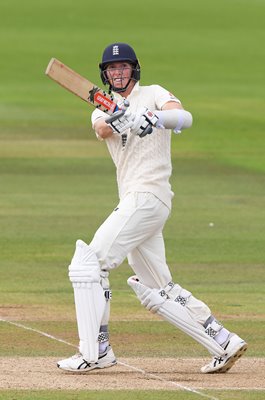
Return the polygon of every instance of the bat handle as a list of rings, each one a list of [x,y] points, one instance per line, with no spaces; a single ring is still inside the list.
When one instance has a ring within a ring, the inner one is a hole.
[[[128,108],[130,104],[128,100],[126,99],[124,99],[123,104],[123,108],[124,106],[126,110]]]
[[[124,150],[127,142],[127,134],[123,134],[121,135],[122,143],[122,150]],[[128,100],[126,99],[123,100],[123,105],[122,107],[125,111],[129,106],[130,104]]]
[[[107,123],[111,123],[116,120],[120,118],[125,113],[125,109],[121,109],[117,111],[112,115],[106,118],[105,121]]]
[[[125,114],[126,110],[129,106],[130,104],[128,100],[126,99],[124,99],[122,104],[118,107],[121,108],[113,114],[113,115],[106,118],[105,121],[106,123],[110,123],[116,120]],[[124,150],[127,140],[127,134],[123,134],[121,135],[122,145],[122,150]]]
[[[107,123],[110,123],[118,119],[123,115],[125,114],[126,110],[129,106],[130,103],[129,102],[127,99],[124,99],[123,103],[119,106],[119,110],[115,112],[110,116],[105,119],[106,124]]]

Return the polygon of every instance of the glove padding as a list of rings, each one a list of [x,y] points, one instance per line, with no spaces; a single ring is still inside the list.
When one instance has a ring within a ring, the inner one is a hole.
[[[126,99],[118,106],[122,109],[120,109],[114,113],[109,117],[106,118],[105,121],[113,130],[114,131],[120,134],[122,134],[132,126],[133,122],[134,114],[133,116],[129,110],[128,112],[129,103]]]
[[[151,111],[146,107],[143,107],[138,113],[133,116],[133,123],[131,127],[131,133],[137,135],[142,138],[148,134],[151,134],[153,130],[153,126],[155,126],[158,120],[158,117]]]

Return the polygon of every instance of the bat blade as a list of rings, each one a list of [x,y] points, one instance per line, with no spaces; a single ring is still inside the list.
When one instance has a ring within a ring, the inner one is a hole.
[[[46,69],[45,74],[57,83],[69,91],[88,103],[110,115],[119,109],[116,102],[114,101],[112,96],[108,94],[97,86],[58,60],[52,57]]]

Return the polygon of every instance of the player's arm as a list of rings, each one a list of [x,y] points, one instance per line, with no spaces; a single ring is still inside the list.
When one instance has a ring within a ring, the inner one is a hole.
[[[173,101],[169,101],[162,106],[162,111],[165,110],[178,109],[183,110],[183,107],[181,103],[179,102]]]
[[[94,123],[94,128],[97,134],[100,138],[105,139],[111,137],[113,134],[117,134],[121,135],[125,133],[132,126],[133,122],[133,116],[130,112],[123,110],[119,110],[111,116],[105,118],[101,118]]]
[[[96,121],[94,124],[94,129],[99,137],[102,139],[105,139],[111,137],[114,133],[112,128],[106,123],[104,118],[101,118],[97,120]]]
[[[122,135],[124,133],[132,126],[133,122],[133,116],[129,110],[128,111],[129,103],[127,100],[123,100],[119,105],[119,109],[110,116],[98,118],[94,123],[93,126],[97,134],[100,138],[105,139],[110,137],[114,134],[118,134]]]
[[[158,118],[156,125],[157,128],[164,128],[173,130],[176,133],[180,133],[184,129],[191,128],[193,120],[191,113],[185,110],[184,109],[180,102],[173,101],[169,101],[163,105],[162,110],[155,111],[155,114]]]
[[[184,110],[180,102],[176,101],[168,101],[162,106],[161,110],[150,111],[149,109],[145,107],[141,109],[134,119],[134,124],[131,129],[132,133],[143,137],[147,134],[152,133],[152,127],[170,129],[177,133],[181,132],[181,130],[191,127],[192,123],[192,116],[190,112]]]

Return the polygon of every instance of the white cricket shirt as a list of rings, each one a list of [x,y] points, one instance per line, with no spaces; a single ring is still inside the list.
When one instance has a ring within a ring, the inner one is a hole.
[[[153,128],[153,132],[142,138],[136,135],[131,134],[129,129],[126,146],[123,150],[122,145],[121,135],[115,134],[104,140],[116,167],[117,179],[120,200],[130,192],[151,192],[170,208],[173,194],[169,180],[172,172],[171,155],[171,130]],[[129,110],[133,113],[145,106],[152,111],[161,110],[164,104],[170,101],[175,101],[179,103],[181,102],[165,89],[158,85],[142,86],[137,82],[128,98],[130,103]],[[92,114],[92,123],[93,127],[97,119],[102,117],[106,118],[106,114],[100,110],[96,109]],[[115,98],[119,100],[123,97],[115,93]]]

